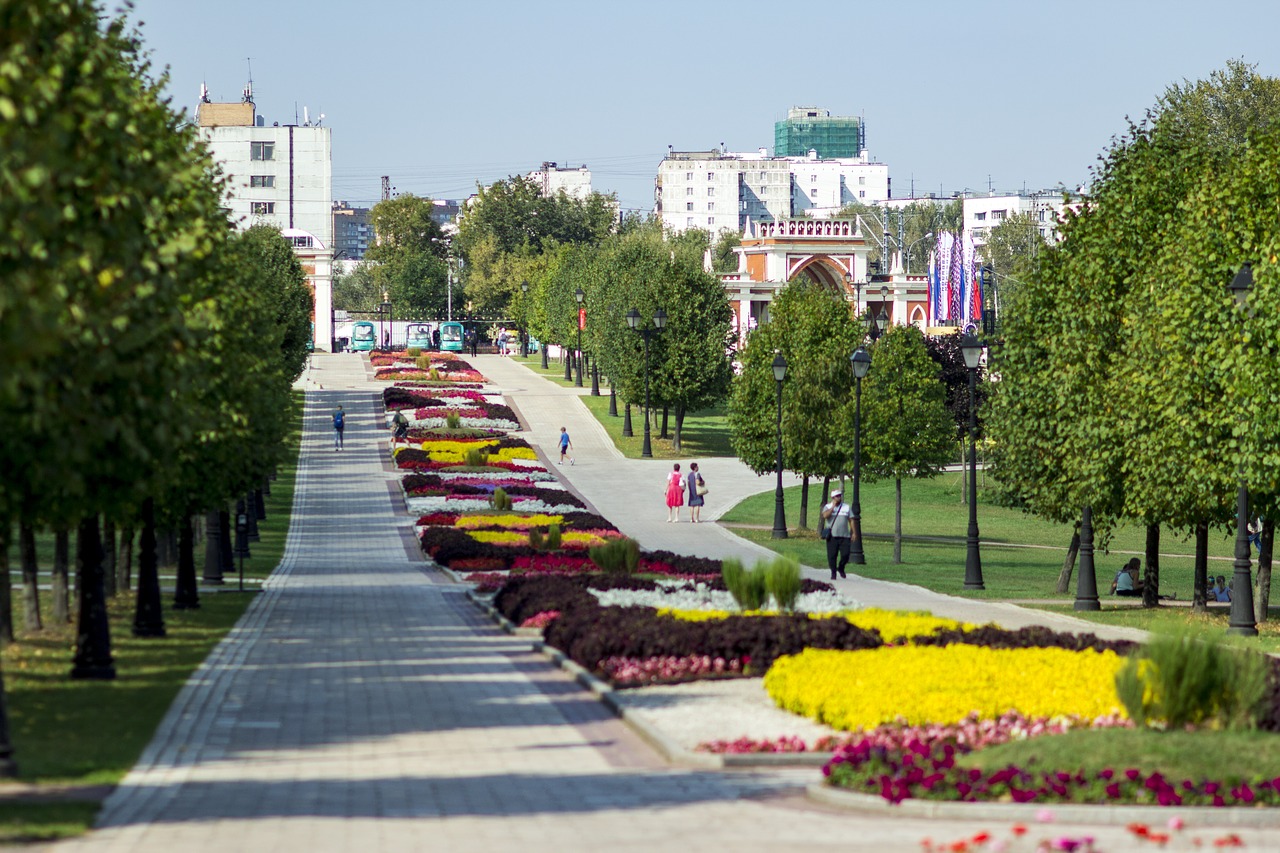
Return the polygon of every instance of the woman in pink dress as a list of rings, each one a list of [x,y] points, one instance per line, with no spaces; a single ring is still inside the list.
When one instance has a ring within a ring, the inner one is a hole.
[[[680,464],[676,463],[673,470],[667,477],[666,496],[666,502],[668,509],[668,523],[679,523],[679,508],[683,506],[684,500],[684,482],[680,470]]]

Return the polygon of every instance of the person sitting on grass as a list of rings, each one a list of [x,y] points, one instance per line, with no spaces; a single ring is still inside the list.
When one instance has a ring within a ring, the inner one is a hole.
[[[1139,576],[1141,563],[1139,558],[1135,557],[1130,560],[1117,574],[1111,585],[1111,593],[1118,596],[1135,597],[1142,595],[1143,581]]]

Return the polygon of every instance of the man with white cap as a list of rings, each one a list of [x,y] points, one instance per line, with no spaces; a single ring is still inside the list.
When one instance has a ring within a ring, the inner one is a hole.
[[[837,489],[831,493],[831,501],[824,506],[821,512],[823,523],[827,529],[827,556],[831,580],[836,579],[837,574],[842,578],[846,577],[845,567],[849,561],[852,537],[851,508],[842,501],[842,490]]]

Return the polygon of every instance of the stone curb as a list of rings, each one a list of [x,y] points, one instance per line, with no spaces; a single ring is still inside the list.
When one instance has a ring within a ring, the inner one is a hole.
[[[894,804],[876,795],[843,790],[820,782],[807,786],[806,793],[809,800],[850,811],[917,818],[996,821],[1038,823],[1037,814],[1047,810],[1053,813],[1055,823],[1088,824],[1115,826],[1137,822],[1162,827],[1175,815],[1185,821],[1187,830],[1206,828],[1280,828],[1280,809],[1236,807],[1121,805],[956,802],[913,799]]]
[[[686,749],[621,702],[613,688],[559,651],[538,639],[541,632],[535,629],[523,629],[516,626],[499,613],[492,605],[469,590],[466,596],[507,633],[530,637],[531,648],[573,676],[575,681],[593,693],[599,700],[637,733],[667,761],[678,766],[719,770],[723,769],[821,767],[830,759],[831,753],[766,753],[720,754],[697,752]]]

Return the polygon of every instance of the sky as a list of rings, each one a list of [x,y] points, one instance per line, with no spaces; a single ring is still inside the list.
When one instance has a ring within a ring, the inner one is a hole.
[[[482,184],[538,168],[545,161],[590,168],[596,191],[616,192],[623,208],[651,211],[656,170],[667,149],[751,151],[773,145],[773,124],[798,104],[864,117],[871,159],[888,165],[894,196],[1044,189],[1084,185],[1100,155],[1173,84],[1206,78],[1230,59],[1244,59],[1266,76],[1280,76],[1280,3],[1273,0],[1062,0],[866,2],[827,0],[805,3],[684,0],[518,2],[514,0],[135,0],[131,19],[142,23],[143,44],[157,70],[168,68],[174,108],[193,111],[203,82],[214,101],[238,101],[251,73],[257,111],[268,123],[301,121],[304,107],[332,130],[334,197],[363,207],[379,200],[383,174],[397,191],[435,198],[466,198]],[[113,11],[121,0],[102,0]]]

